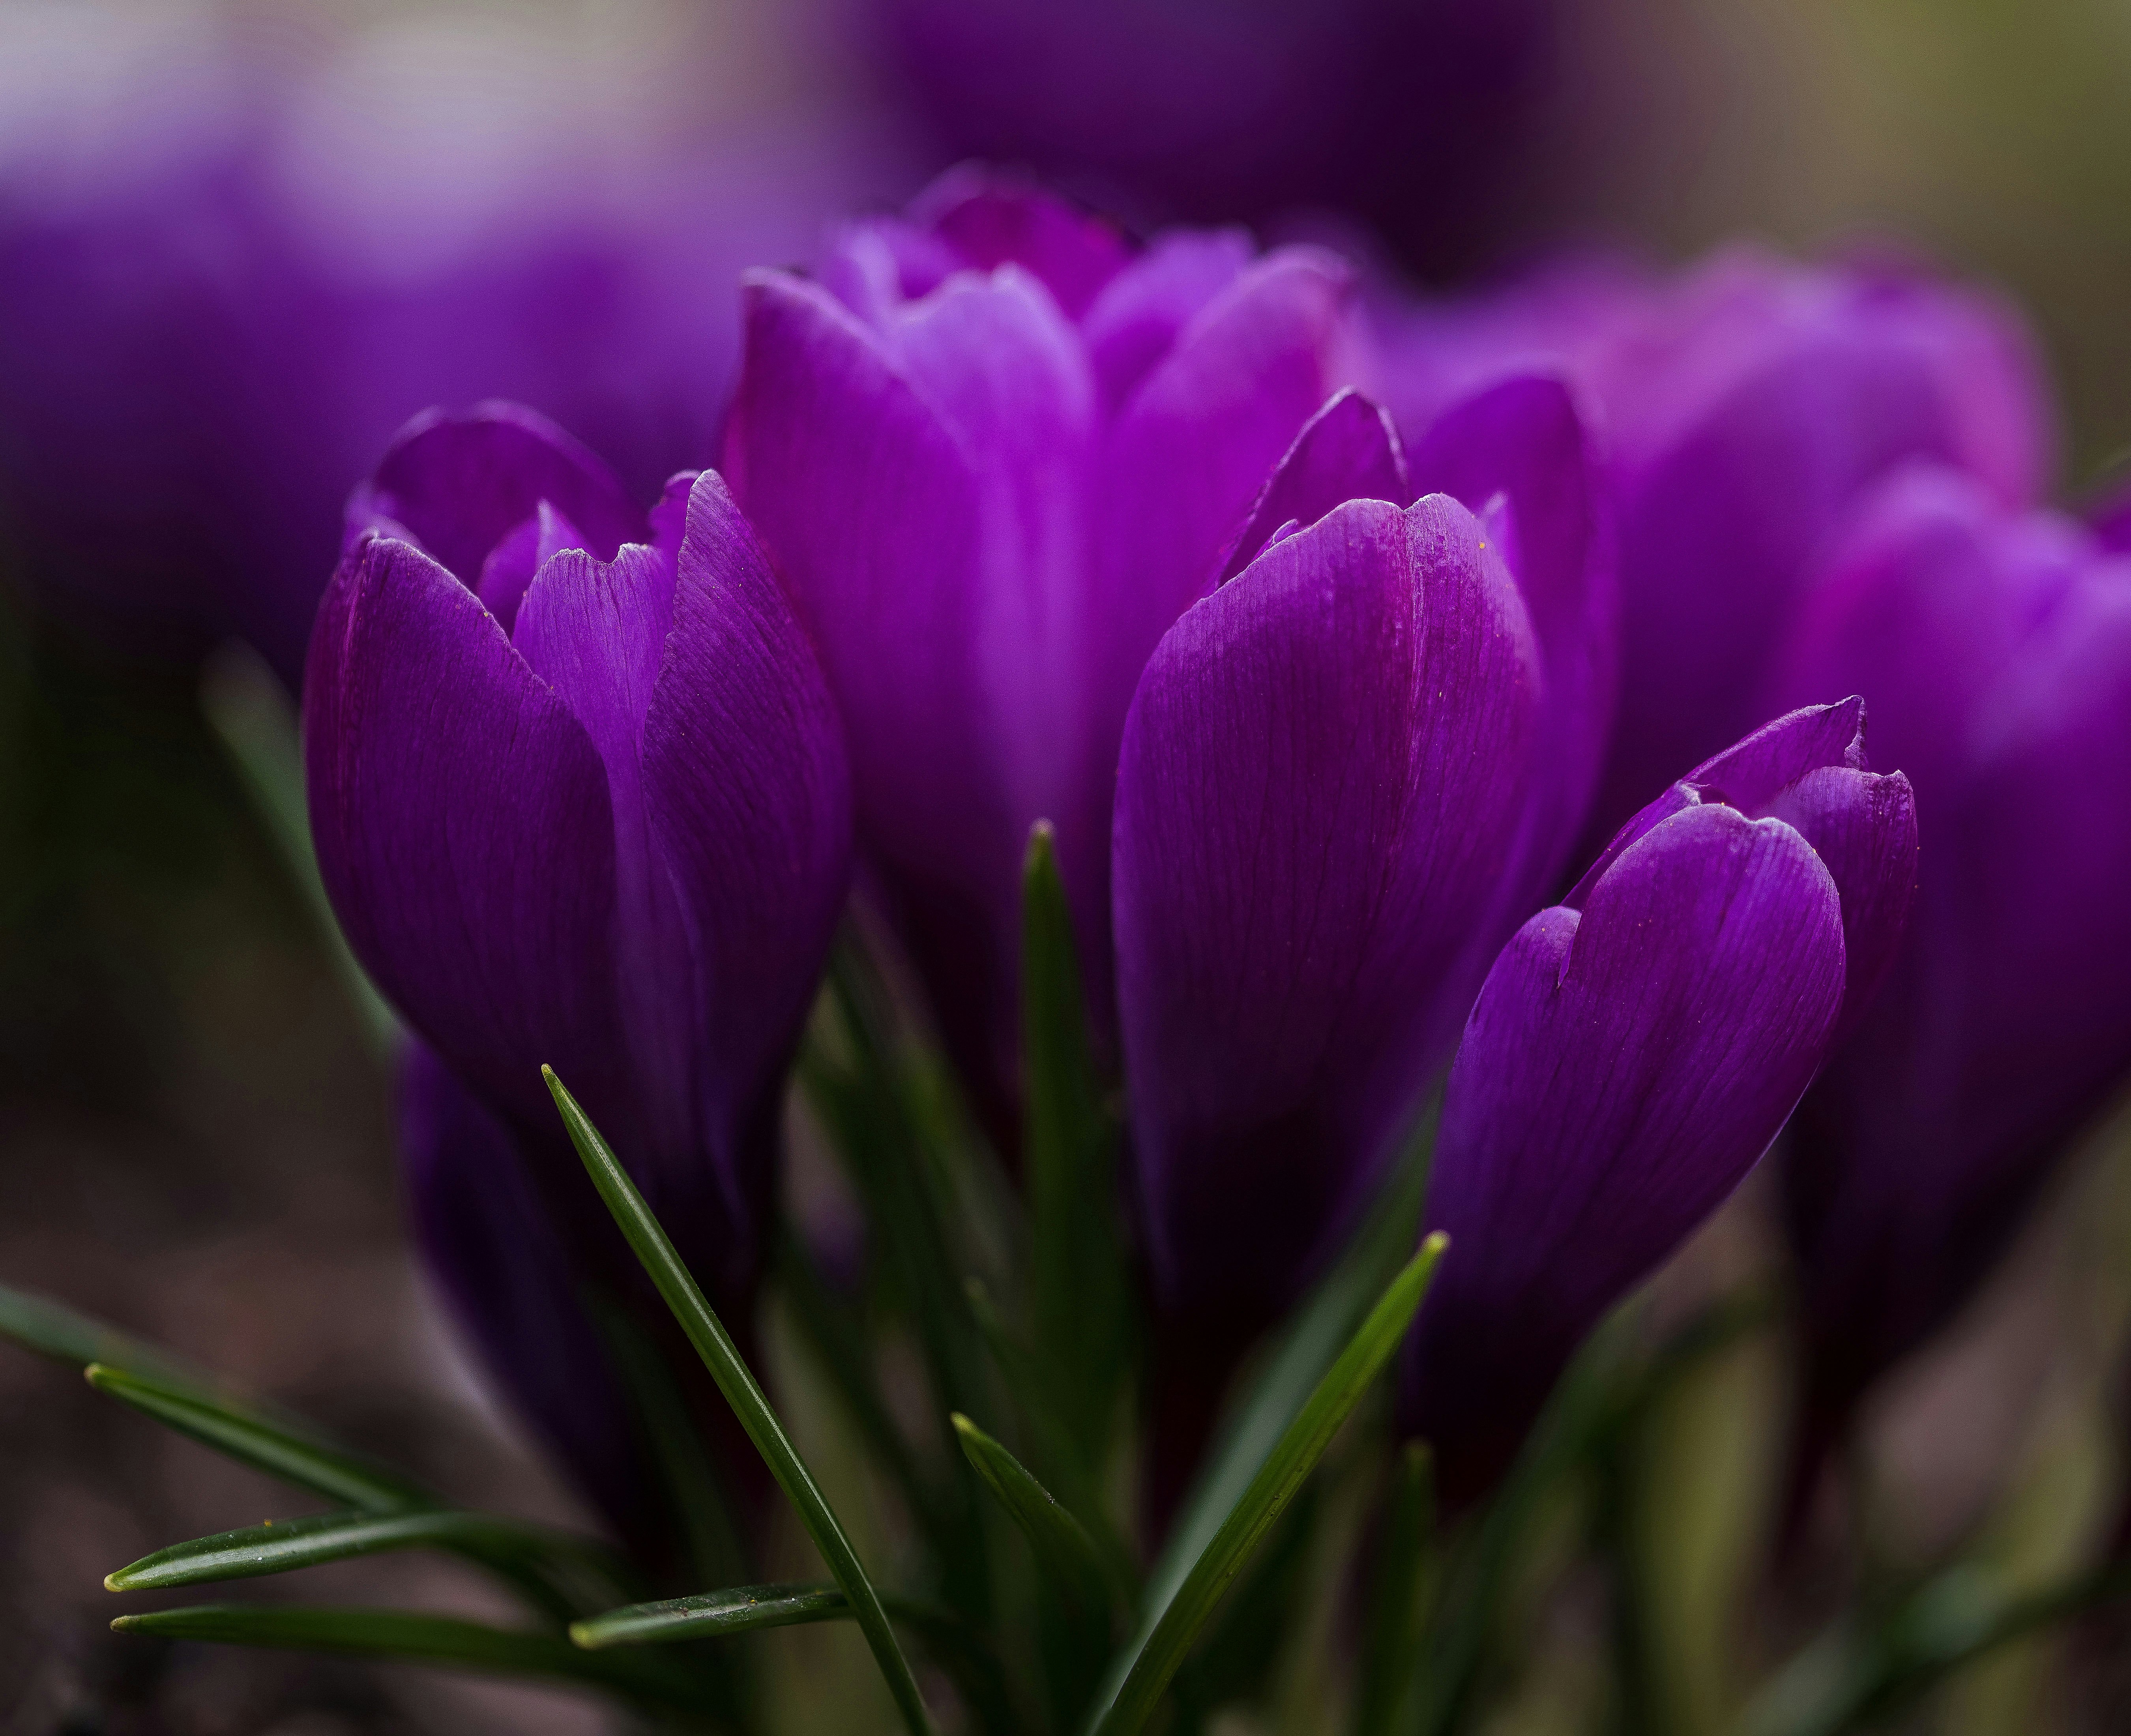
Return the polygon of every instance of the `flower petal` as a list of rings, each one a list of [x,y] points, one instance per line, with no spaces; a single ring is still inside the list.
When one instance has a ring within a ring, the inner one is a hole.
[[[1426,1219],[1452,1246],[1408,1348],[1407,1419],[1435,1444],[1447,1494],[1468,1499],[1505,1467],[1571,1350],[1607,1307],[1659,1263],[1734,1188],[1772,1141],[1827,1053],[1841,1001],[1844,967],[1840,905],[1832,881],[1806,842],[1786,825],[1710,806],[1674,814],[1622,854],[1578,914],[1559,906],[1535,916],[1500,957],[1475,1005],[1447,1088]]]
[[[347,543],[374,528],[411,538],[469,587],[479,584],[485,561],[496,545],[548,500],[589,540],[591,552],[609,559],[620,543],[643,536],[643,519],[601,460],[544,418],[521,405],[497,401],[481,404],[463,416],[428,411],[402,428],[371,479],[355,491],[347,512]]]
[[[1448,976],[1494,888],[1522,806],[1537,700],[1535,654],[1516,588],[1464,509],[1434,496],[1403,512],[1386,502],[1351,502],[1276,548],[1177,622],[1150,662],[1125,732],[1114,846],[1118,983],[1140,1183],[1158,1290],[1172,1312],[1239,1309],[1259,1320],[1286,1302],[1350,1222],[1466,1005],[1473,984]]]
[[[477,599],[433,559],[400,542],[362,538],[344,559],[320,608],[305,683],[304,746],[311,823],[325,884],[355,952],[388,995],[464,1079],[539,1126],[553,1115],[536,1067],[551,1059],[599,1116],[613,1107],[621,1059],[615,1052],[611,927],[615,897],[614,828],[605,769],[583,726],[515,653]]]
[[[840,728],[824,677],[754,536],[719,477],[706,472],[693,484],[678,560],[672,630],[643,728],[643,774],[651,835],[677,889],[702,1025],[693,1081],[702,1129],[735,1241],[759,1246],[769,1228],[770,1167],[785,1065],[814,993],[849,883],[851,837],[850,787]],[[667,1183],[646,1176],[653,1202]],[[682,1177],[671,1185],[701,1186],[701,1177]]]
[[[1417,498],[1396,431],[1382,409],[1352,388],[1336,395],[1305,427],[1266,485],[1221,569],[1221,583],[1239,573],[1288,526],[1307,527],[1348,500],[1375,498],[1403,508]]]
[[[1078,320],[1129,259],[1128,246],[1114,225],[1034,184],[989,170],[964,168],[949,171],[912,203],[912,217],[955,249],[969,265],[984,272],[1011,261],[1042,280],[1069,319]]]

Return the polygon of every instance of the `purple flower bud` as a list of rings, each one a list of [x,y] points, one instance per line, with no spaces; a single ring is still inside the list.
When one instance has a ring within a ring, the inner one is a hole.
[[[1786,1170],[1789,1212],[1801,1268],[1809,1364],[1808,1460],[1839,1429],[1866,1385],[1951,1316],[2010,1241],[2067,1141],[2131,1066],[2131,907],[2123,893],[2131,873],[2131,560],[2108,557],[2079,526],[2049,514],[2013,514],[1975,478],[1924,466],[1889,480],[1817,576],[1777,662],[1779,691],[1853,686],[1870,696],[1876,744],[1911,772],[1927,813],[1928,837],[1914,915],[1884,991],[1806,1100]]]
[[[1600,839],[1663,787],[1677,767],[1704,758],[1753,725],[1769,665],[1809,567],[1867,486],[1906,459],[1935,457],[1971,471],[2006,505],[2031,503],[2049,471],[2052,422],[2036,361],[2016,316],[1990,297],[1884,264],[1806,270],[1743,249],[1723,254],[1676,281],[1654,283],[1616,266],[1565,266],[1499,299],[1394,317],[1385,363],[1388,392],[1406,428],[1434,409],[1444,390],[1542,355],[1558,358],[1598,406],[1619,509],[1625,653],[1620,723],[1589,836]]]
[[[849,854],[849,787],[836,717],[819,669],[749,528],[715,473],[677,480],[649,524],[625,524],[615,487],[587,455],[524,411],[497,407],[463,418],[423,418],[389,454],[351,512],[397,529],[357,533],[322,605],[309,665],[304,719],[310,813],[326,887],[357,957],[448,1065],[578,1198],[582,1189],[538,1071],[551,1062],[608,1134],[707,1286],[744,1295],[764,1247],[781,1078],[845,895]]]
[[[1832,1046],[1848,997],[1863,993],[1900,933],[1917,860],[1915,817],[1905,778],[1871,775],[1862,755],[1862,704],[1855,700],[1780,718],[1692,773],[1629,824],[1563,904],[1534,916],[1496,960],[1471,1014],[1447,1084],[1425,1222],[1452,1244],[1408,1346],[1401,1400],[1406,1426],[1433,1442],[1445,1494],[1461,1502],[1484,1493],[1510,1461],[1568,1356],[1605,1311],[1660,1262],[1727,1197],[1771,1142]]]
[[[813,282],[776,271],[749,278],[744,368],[726,446],[726,471],[816,640],[849,729],[862,839],[918,959],[948,1040],[995,1121],[1013,1096],[1019,863],[1032,822],[1053,820],[1098,1011],[1107,1005],[1107,848],[1119,730],[1146,656],[1176,616],[1207,589],[1265,476],[1338,380],[1347,274],[1325,255],[1291,248],[1258,258],[1240,232],[1166,234],[1136,252],[1109,227],[1042,194],[995,179],[958,174],[922,199],[910,218],[862,223],[843,234]]]
[[[1342,395],[1311,423],[1268,485],[1226,565],[1226,581],[1171,627],[1147,668],[1125,729],[1113,840],[1118,990],[1140,1193],[1157,1298],[1173,1332],[1233,1353],[1290,1300],[1353,1228],[1434,1068],[1447,1052],[1489,957],[1552,878],[1587,800],[1611,691],[1611,578],[1579,423],[1559,382],[1535,376],[1505,382],[1453,409],[1414,453],[1412,476],[1444,490],[1420,499],[1386,418],[1359,395]]]

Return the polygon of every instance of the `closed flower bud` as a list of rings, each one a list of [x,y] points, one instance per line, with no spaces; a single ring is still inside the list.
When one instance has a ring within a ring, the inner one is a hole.
[[[1865,1001],[1899,940],[1917,867],[1916,820],[1905,778],[1870,772],[1862,750],[1862,705],[1855,700],[1781,718],[1689,775],[1627,825],[1563,903],[1532,916],[1494,963],[1467,1025],[1447,1085],[1425,1222],[1452,1245],[1407,1347],[1402,1407],[1406,1426],[1433,1442],[1446,1496],[1464,1501],[1487,1491],[1513,1456],[1569,1356],[1606,1310],[1664,1259],[1728,1196],[1770,1144],[1829,1052],[1851,1003]]]

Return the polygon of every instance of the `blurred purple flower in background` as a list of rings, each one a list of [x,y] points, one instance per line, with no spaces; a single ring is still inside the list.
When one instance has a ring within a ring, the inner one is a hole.
[[[1810,1094],[1794,1127],[1787,1201],[1802,1274],[1808,1367],[1804,1472],[1842,1427],[1866,1386],[1959,1308],[2021,1226],[2065,1145],[2131,1067],[2131,559],[2108,557],[2079,525],[2052,514],[2012,513],[1985,481],[1941,466],[1916,466],[1888,480],[1812,580],[1774,661],[1770,691],[1779,700],[1831,686],[1864,691],[1873,709],[1875,757],[1898,762],[1913,776],[1924,815],[1925,852],[1911,930],[1885,991]]]
[[[1024,161],[1076,187],[1161,218],[1262,221],[1300,208],[1355,213],[1384,233],[1410,261],[1434,270],[1462,263],[1505,227],[1505,193],[1523,161],[1519,149],[1553,68],[1559,7],[1553,0],[1109,0],[1063,7],[1034,0],[870,0],[887,56],[948,153]]]
[[[350,505],[349,548],[321,606],[306,680],[304,716],[310,815],[324,882],[355,954],[446,1064],[520,1142],[574,1262],[616,1289],[634,1267],[611,1228],[576,1209],[583,1180],[555,1122],[539,1069],[551,1062],[612,1139],[695,1270],[742,1325],[769,1240],[783,1074],[841,908],[849,873],[850,792],[837,719],[817,666],[749,528],[715,474],[676,479],[646,525],[591,456],[524,410],[499,405],[466,418],[422,418]]]
[[[807,251],[826,213],[908,184],[900,154],[878,140],[748,93],[746,60],[725,45],[609,29],[591,50],[549,28],[473,18],[411,18],[352,35],[266,17],[25,6],[0,20],[0,505],[33,587],[96,632],[134,649],[185,653],[232,631],[254,643],[294,685],[346,491],[400,423],[426,406],[509,396],[533,404],[593,441],[641,495],[680,467],[710,461],[736,352],[737,274],[747,265]]]
[[[944,1035],[994,1131],[1008,1126],[1017,1088],[1015,995],[1021,856],[1032,822],[1052,820],[1099,1020],[1107,1007],[1108,846],[1119,731],[1142,664],[1163,631],[1206,588],[1267,474],[1349,366],[1346,269],[1314,248],[1259,254],[1242,232],[1168,232],[1137,250],[1108,223],[1019,183],[959,172],[935,186],[907,217],[856,223],[839,236],[812,282],[781,271],[749,278],[745,361],[725,447],[725,470],[816,642],[849,728],[862,843],[924,976]]]
[[[1889,265],[1807,269],[1741,248],[1671,280],[1653,279],[1606,261],[1573,261],[1497,294],[1445,304],[1379,305],[1383,392],[1403,430],[1425,426],[1449,395],[1503,370],[1545,358],[1565,367],[1588,395],[1604,438],[1620,524],[1624,656],[1619,724],[1587,840],[1593,846],[1663,787],[1677,767],[1704,758],[1753,725],[1771,656],[1813,562],[1867,486],[1899,462],[1923,456],[1961,466],[2009,508],[2033,505],[2049,480],[2053,429],[2047,395],[2018,316],[1987,295]]]
[[[1405,1426],[1431,1442],[1444,1495],[1459,1504],[1484,1494],[1510,1462],[1570,1355],[1605,1311],[1660,1263],[1725,1199],[1774,1140],[1848,1021],[1861,1012],[1899,943],[1917,870],[1917,817],[1906,779],[1870,773],[1863,752],[1863,705],[1855,700],[1782,717],[1688,775],[1627,825],[1563,902],[1529,921],[1488,973],[1449,1073],[1425,1222],[1449,1234],[1452,1250],[1417,1322],[1405,1364]]]

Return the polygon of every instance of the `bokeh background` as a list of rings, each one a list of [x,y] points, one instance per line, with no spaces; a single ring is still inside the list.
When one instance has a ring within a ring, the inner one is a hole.
[[[1476,282],[1570,241],[1683,259],[1741,232],[1803,251],[1892,242],[2002,285],[2033,318],[2065,408],[2060,495],[2083,500],[2131,457],[2131,7],[2110,0],[1530,0],[1464,10],[1440,0],[1104,0],[1070,11],[999,0],[607,0],[500,6],[407,2],[220,7],[0,3],[0,1279],[57,1294],[273,1393],[450,1489],[555,1517],[568,1507],[457,1356],[400,1245],[385,1073],[201,695],[271,704],[271,677],[215,651],[236,621],[292,677],[308,624],[277,575],[325,576],[343,492],[413,410],[495,395],[529,399],[612,457],[637,494],[710,447],[733,354],[736,270],[802,257],[836,211],[899,201],[967,153],[1028,162],[1139,222],[1233,218],[1336,236],[1431,285]],[[286,1499],[12,1351],[0,1350],[0,1732],[572,1732],[601,1727],[578,1703],[424,1674],[115,1640],[101,1575],[156,1546],[279,1512]],[[2010,1480],[2004,1548],[2045,1559],[2112,1501],[2124,1251],[2131,1248],[2131,1169],[2106,1131],[1978,1308],[1890,1402],[1879,1460],[1912,1549],[1975,1525],[1985,1491]],[[1927,1710],[1928,1728],[1967,1733],[2131,1729],[2121,1632],[2006,1654]],[[1781,1370],[1750,1355],[1717,1369],[1679,1421],[1682,1556],[1715,1585],[1754,1528],[1695,1442],[1740,1441]],[[1729,1610],[1688,1572],[1677,1589],[1683,1677],[1713,1731],[1738,1687]],[[361,1602],[373,1585],[442,1607],[478,1607],[453,1573],[404,1558],[329,1570],[305,1595]],[[761,1640],[828,1705],[851,1642],[826,1628]],[[1519,1730],[1582,1729],[1570,1630],[1559,1668],[1505,1714]],[[1755,1259],[1750,1198],[1689,1260]]]

